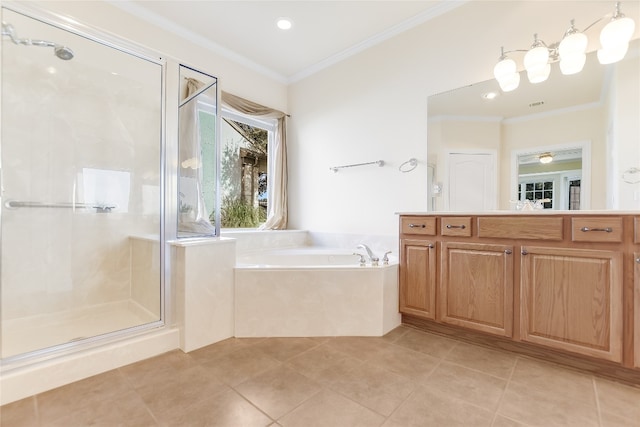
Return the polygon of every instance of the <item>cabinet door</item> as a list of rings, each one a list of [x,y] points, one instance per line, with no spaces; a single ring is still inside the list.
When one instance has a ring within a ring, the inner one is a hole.
[[[416,240],[401,240],[400,286],[400,312],[427,319],[435,319],[435,291],[436,269],[436,253],[435,244],[430,241],[414,239]]]
[[[439,298],[439,320],[445,323],[461,326],[497,335],[510,337],[512,333],[513,319],[513,247],[504,245],[446,242],[442,244],[440,293]]]
[[[621,253],[608,251],[581,249],[530,247],[523,247],[521,259],[521,336],[522,340],[572,352],[617,362],[622,360],[622,323],[623,319],[622,282],[622,260]]]
[[[640,252],[636,252],[634,255],[634,338],[635,342],[634,347],[634,365],[636,368],[640,368]],[[639,234],[637,230],[636,232],[637,236]]]

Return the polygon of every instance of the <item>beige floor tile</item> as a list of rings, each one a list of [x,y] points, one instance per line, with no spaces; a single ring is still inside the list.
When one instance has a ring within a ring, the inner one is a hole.
[[[394,342],[409,331],[412,330],[409,328],[401,325],[392,330],[383,336],[382,339],[388,342],[394,343],[392,342]]]
[[[183,411],[167,413],[160,421],[160,425],[171,426],[222,426],[235,427],[240,426],[247,427],[270,426],[274,421],[255,407],[233,390],[229,389],[216,395],[194,403],[188,404]]]
[[[493,412],[497,407],[501,397],[507,384],[506,380],[469,369],[461,366],[443,362],[435,370],[431,375],[425,387],[434,392],[436,392],[456,398],[489,410]]]
[[[615,414],[619,416],[635,420],[637,420],[640,427],[640,388],[629,386],[619,383],[599,378],[596,378],[596,388],[601,411]]]
[[[246,348],[252,345],[260,342],[264,340],[263,338],[257,339],[230,338],[196,350],[189,353],[192,358],[200,362],[205,363],[228,355],[228,354],[243,348]]]
[[[618,415],[605,412],[601,412],[601,427],[640,427],[640,420],[636,419],[634,420],[622,417]]]
[[[253,404],[258,407],[273,419],[277,419],[290,411],[315,394],[320,391],[321,387],[319,384],[292,369],[285,366],[278,366],[248,380],[235,388],[238,392]]]
[[[591,405],[595,405],[595,394],[592,376],[567,369],[558,365],[527,358],[519,356],[510,381],[527,385],[529,387],[533,387],[545,392],[562,398],[567,396]]]
[[[323,344],[301,354],[289,360],[286,364],[287,365],[308,377],[321,382],[329,381],[337,375],[341,375],[363,363],[345,353]]]
[[[185,406],[213,396],[229,389],[227,385],[222,382],[214,375],[205,368],[201,366],[196,366],[187,370],[178,372],[164,383],[151,383],[138,387],[137,391],[140,395],[153,414],[163,418],[165,414],[172,411],[179,412],[183,410]]]
[[[271,338],[273,339],[264,340],[252,346],[253,349],[257,349],[279,361],[286,361],[318,346],[320,343],[311,339],[305,338]]]
[[[197,362],[187,354],[177,350],[165,354],[122,367],[118,369],[130,385],[135,388],[143,386],[147,386],[154,383],[162,384],[168,381],[180,372],[198,366]]]
[[[219,358],[208,361],[202,365],[204,367],[224,382],[232,386],[237,385],[263,372],[281,365],[279,361],[250,346],[229,353]]]
[[[427,382],[429,377],[435,368],[440,362],[438,359],[420,352],[397,346],[391,346],[383,351],[379,352],[370,358],[366,363],[367,365],[379,367],[421,383]]]
[[[138,394],[134,390],[121,395],[117,398],[101,401],[78,410],[73,410],[63,417],[50,421],[45,419],[41,420],[41,424],[50,427],[113,426],[130,427],[150,427],[158,425],[156,421]]]
[[[388,427],[468,427],[475,427],[490,426],[493,416],[491,412],[437,391],[425,389],[420,387],[390,416],[383,426]]]
[[[384,417],[334,392],[328,390],[324,390],[309,399],[279,420],[279,424],[285,427],[313,427],[338,426],[361,427],[370,427],[379,426],[385,421]]]
[[[569,395],[561,396],[549,393],[534,387],[519,383],[510,382],[507,387],[498,409],[498,414],[525,424],[533,426],[567,426],[586,427],[599,425],[596,404],[587,404],[579,400],[572,399]]]
[[[414,330],[409,330],[395,341],[394,344],[430,355],[437,358],[443,358],[453,348],[456,343],[456,341],[437,335]]]
[[[325,386],[384,416],[389,416],[417,386],[407,378],[378,367],[361,364]]]
[[[468,368],[480,371],[495,376],[506,379],[510,377],[516,362],[517,356],[513,354],[490,349],[483,347],[466,343],[458,342],[453,348],[445,357],[446,361],[452,362]]]
[[[385,340],[365,337],[337,337],[332,339],[324,344],[334,349],[344,353],[358,360],[364,361],[387,348],[392,344],[386,342]]]
[[[496,415],[496,416],[493,422],[492,427],[526,427],[526,425],[510,419],[499,415]]]
[[[0,407],[0,426],[5,427],[33,427],[38,426],[38,422],[35,397],[29,397]]]
[[[132,389],[118,369],[101,374],[49,391],[39,394],[36,397],[40,420],[53,421],[72,412],[77,411],[90,406],[96,405],[102,401],[112,399],[131,390]]]

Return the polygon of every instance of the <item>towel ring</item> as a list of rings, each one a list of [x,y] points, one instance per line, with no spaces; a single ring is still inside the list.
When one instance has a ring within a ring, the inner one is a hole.
[[[417,167],[418,163],[417,159],[413,158],[412,158],[402,163],[398,168],[400,172],[405,173],[412,171]]]
[[[640,183],[640,168],[632,167],[623,172],[622,177],[623,181],[630,184],[635,184]],[[635,175],[638,174],[636,177],[632,179],[631,175]]]

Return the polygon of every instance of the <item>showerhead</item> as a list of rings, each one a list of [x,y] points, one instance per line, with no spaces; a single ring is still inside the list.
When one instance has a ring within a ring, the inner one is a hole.
[[[44,40],[28,39],[25,38],[21,39],[17,37],[14,27],[6,22],[2,22],[2,36],[8,36],[13,43],[19,45],[34,46],[49,47],[53,47],[55,56],[63,60],[71,60],[74,56],[73,51],[68,47],[56,44],[56,43]]]
[[[58,45],[54,45],[54,54],[59,58],[63,60],[71,60],[74,56],[74,55],[73,51],[69,48],[65,46]]]

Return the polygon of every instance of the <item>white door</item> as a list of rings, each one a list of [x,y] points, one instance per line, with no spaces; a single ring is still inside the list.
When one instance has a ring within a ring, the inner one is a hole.
[[[448,205],[448,211],[483,211],[496,209],[496,194],[497,190],[496,169],[496,153],[457,153],[453,152],[448,154]]]

